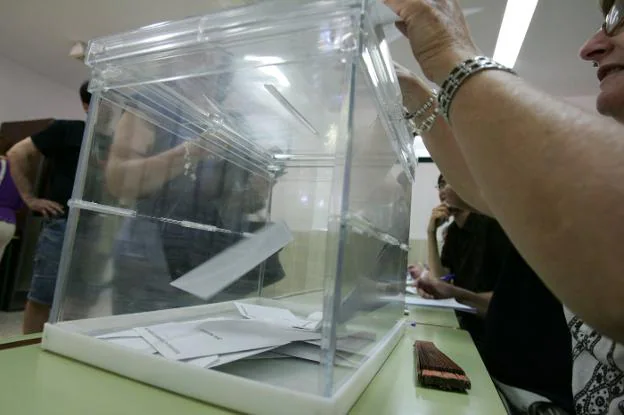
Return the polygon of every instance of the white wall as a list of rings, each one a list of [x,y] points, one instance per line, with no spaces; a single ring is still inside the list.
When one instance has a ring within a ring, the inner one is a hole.
[[[410,235],[410,240],[425,240],[427,237],[427,225],[433,208],[439,204],[438,192],[436,188],[437,180],[440,173],[437,167],[434,163],[419,163],[416,169],[415,178],[412,191],[412,197]]]
[[[85,115],[80,103],[79,90],[82,79],[76,79],[76,87],[72,89],[56,83],[10,60],[0,56],[0,122],[11,121],[19,121],[32,119],[49,118],[84,119]]]

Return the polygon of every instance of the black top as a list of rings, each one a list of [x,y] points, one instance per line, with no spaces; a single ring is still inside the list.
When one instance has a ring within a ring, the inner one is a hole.
[[[450,270],[455,276],[455,285],[477,293],[493,291],[497,283],[505,259],[512,248],[511,243],[500,226],[495,220],[479,214],[470,213],[463,227],[459,227],[456,223],[452,223],[449,227],[442,251],[441,258],[442,265]],[[461,328],[470,333],[477,347],[481,352],[485,328],[483,319],[473,314],[458,312],[457,315]]]
[[[571,340],[562,305],[545,286],[516,250],[512,249],[505,262],[502,273],[491,300],[486,319],[486,335],[484,360],[490,374],[498,380],[506,384],[528,390],[548,398],[573,414],[571,386],[572,380]]]
[[[67,215],[67,202],[71,198],[83,136],[85,125],[84,121],[72,120],[56,120],[45,130],[32,136],[31,139],[35,146],[46,158],[51,163],[50,178],[50,186],[44,197],[63,205]]]
[[[463,227],[459,227],[454,221],[448,228],[447,235],[442,249],[441,258],[442,265],[450,270],[455,276],[454,285],[475,292],[487,292],[492,291],[496,285],[505,258],[510,247],[510,243],[503,230],[495,220],[479,214],[471,213],[467,218]]]

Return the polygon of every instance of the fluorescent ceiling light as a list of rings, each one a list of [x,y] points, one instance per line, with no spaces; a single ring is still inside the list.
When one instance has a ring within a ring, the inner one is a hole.
[[[536,8],[538,0],[507,0],[507,3],[495,49],[493,59],[506,66],[513,68],[515,64]]]

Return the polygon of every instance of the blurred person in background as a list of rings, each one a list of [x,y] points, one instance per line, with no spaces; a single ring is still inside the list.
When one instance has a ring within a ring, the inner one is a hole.
[[[48,319],[53,299],[63,244],[68,210],[67,202],[71,198],[85,126],[85,122],[81,120],[55,120],[47,129],[23,140],[13,146],[7,155],[13,180],[25,204],[36,214],[42,215],[45,219],[43,227],[40,233],[34,258],[33,273],[24,316],[23,334],[41,332]],[[49,193],[42,198],[36,196],[30,173],[35,164],[31,161],[38,155],[43,155],[51,164]],[[79,92],[84,111],[88,112],[91,95],[88,91],[88,81],[81,85]]]
[[[4,156],[0,156],[0,259],[2,259],[7,246],[11,241],[15,233],[16,227],[16,213],[25,206],[12,178],[10,170],[9,160]]]

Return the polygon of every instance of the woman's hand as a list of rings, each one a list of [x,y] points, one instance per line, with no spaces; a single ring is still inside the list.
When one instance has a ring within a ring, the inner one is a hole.
[[[406,68],[395,62],[394,65],[403,99],[403,104],[410,112],[414,109],[418,109],[423,106],[428,99],[432,96],[432,89],[425,80],[410,71]]]
[[[431,215],[427,230],[431,234],[435,234],[438,228],[448,221],[450,217],[450,213],[447,205],[442,204],[434,208]]]
[[[420,296],[427,299],[446,299],[455,297],[454,286],[441,280],[435,278],[427,275],[420,277],[416,282],[416,287]]]
[[[401,19],[396,25],[399,30],[408,38],[414,55],[428,79],[440,85],[448,75],[453,68],[465,60],[477,56],[479,52],[470,35],[463,13],[456,0],[385,0],[386,5],[392,9]]]

